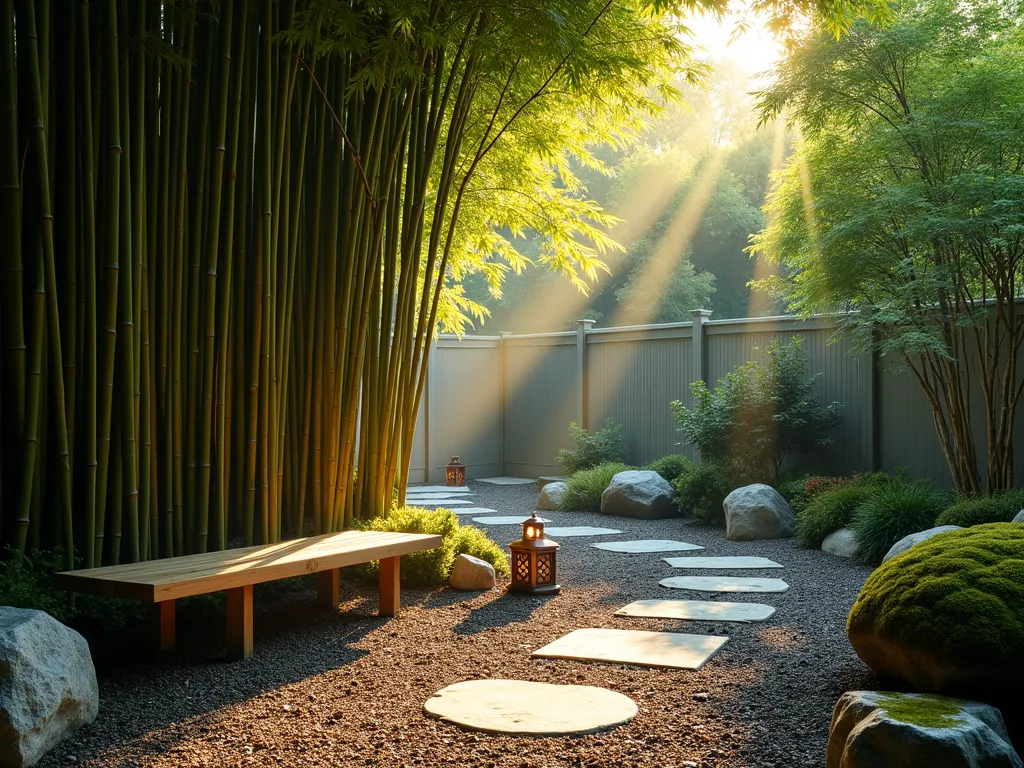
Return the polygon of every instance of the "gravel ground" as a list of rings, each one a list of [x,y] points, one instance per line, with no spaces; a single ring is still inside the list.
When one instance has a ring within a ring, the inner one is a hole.
[[[254,656],[243,662],[223,662],[222,618],[199,620],[179,611],[179,652],[162,658],[138,649],[142,636],[137,630],[89,637],[97,663],[101,701],[99,719],[53,751],[39,766],[132,766],[509,766],[794,767],[823,766],[831,709],[842,691],[882,686],[854,654],[845,637],[845,618],[870,569],[815,551],[802,550],[791,540],[731,544],[722,531],[679,520],[637,521],[583,514],[552,512],[552,525],[584,524],[621,528],[623,536],[563,538],[559,564],[560,597],[544,599],[505,594],[500,588],[477,596],[444,590],[403,590],[403,614],[393,621],[375,618],[376,593],[365,584],[342,582],[342,610],[335,615],[314,612],[315,582],[310,579],[256,587]],[[505,737],[467,732],[423,715],[422,703],[443,686],[473,678],[501,678],[594,685],[622,692],[636,700],[640,712],[631,723],[606,733],[572,738]],[[593,549],[592,542],[628,538],[677,538],[707,547],[704,555],[760,555],[784,564],[785,570],[737,572],[733,575],[782,577],[792,586],[787,593],[724,597],[773,604],[778,612],[765,623],[737,624],[615,618],[613,611],[632,600],[662,597],[709,599],[708,595],[659,588],[659,579],[680,574],[654,555],[625,555]],[[559,660],[531,660],[529,652],[573,630],[587,627],[631,628],[729,635],[730,641],[698,673]],[[471,482],[475,502],[504,514],[529,514],[537,498],[534,485],[502,487]],[[517,527],[490,527],[491,537],[502,543],[517,537]]]

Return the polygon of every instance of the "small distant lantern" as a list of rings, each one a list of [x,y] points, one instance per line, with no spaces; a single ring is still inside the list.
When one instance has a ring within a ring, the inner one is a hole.
[[[518,592],[536,595],[554,595],[559,593],[561,588],[556,579],[556,553],[560,545],[544,536],[544,524],[535,513],[523,523],[523,538],[509,545],[512,555],[512,580],[508,590],[512,592]]]
[[[461,463],[459,456],[454,456],[446,468],[446,486],[465,486],[465,465]]]

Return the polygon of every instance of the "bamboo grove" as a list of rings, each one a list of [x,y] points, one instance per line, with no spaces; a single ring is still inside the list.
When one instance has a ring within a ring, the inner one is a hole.
[[[578,282],[598,272],[609,220],[585,195],[572,172],[573,164],[596,164],[592,147],[626,141],[666,96],[679,70],[695,76],[675,15],[696,5],[722,11],[724,0],[698,4],[612,0],[519,3],[513,8],[480,0],[102,0],[1,0],[0,265],[0,543],[16,550],[61,549],[70,565],[91,566],[176,555],[342,529],[402,501],[432,338],[439,327],[457,331],[480,309],[462,297],[461,279],[482,271],[497,289],[504,271],[524,265],[517,237],[529,230],[540,245],[534,259]]]

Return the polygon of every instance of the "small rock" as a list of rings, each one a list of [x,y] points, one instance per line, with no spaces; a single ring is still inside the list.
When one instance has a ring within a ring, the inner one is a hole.
[[[900,766],[927,766],[931,768],[1022,768],[1022,763],[1010,743],[1001,713],[993,707],[984,704],[932,695],[854,691],[843,695],[836,704],[833,714],[827,750],[826,768],[886,768]]]
[[[840,557],[851,558],[856,557],[859,547],[855,532],[848,528],[842,528],[829,535],[824,539],[821,549],[826,552]]]
[[[95,719],[98,713],[99,699],[95,670],[87,642],[82,636],[42,611],[0,606],[0,765],[22,768],[33,765],[66,736]]]
[[[1011,522],[1018,523],[1024,523],[1024,509],[1021,509],[1017,514],[1012,520]]]
[[[559,510],[566,491],[567,485],[565,482],[556,481],[545,484],[540,490],[537,505],[537,510],[550,511]]]
[[[796,522],[794,513],[783,497],[773,488],[765,484],[752,484],[732,491],[725,499],[723,503],[726,521],[727,538],[732,541],[743,541],[792,537],[795,532]]]
[[[481,559],[465,554],[460,554],[457,558],[450,579],[450,585],[455,589],[471,591],[484,591],[493,588],[496,582],[496,575],[492,565]]]
[[[537,487],[538,491],[542,490],[545,485],[555,482],[563,482],[567,479],[562,476],[539,476],[537,480]]]
[[[628,470],[616,474],[602,495],[600,512],[606,515],[630,517],[641,519],[659,519],[676,516],[678,511],[674,501],[674,491],[671,485],[657,473],[649,470]]]
[[[699,702],[707,702],[709,697],[707,693],[697,693],[692,696],[692,700]]]
[[[936,535],[949,531],[956,530],[960,530],[962,526],[950,525],[939,526],[906,536],[895,543],[883,559],[883,563],[896,556],[905,552],[915,545],[920,543]]]

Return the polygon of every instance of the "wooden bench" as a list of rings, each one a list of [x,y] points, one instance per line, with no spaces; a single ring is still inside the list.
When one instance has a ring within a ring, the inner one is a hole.
[[[147,562],[63,572],[56,575],[56,585],[71,591],[109,597],[132,599],[150,603],[150,623],[154,641],[159,649],[172,650],[175,643],[175,599],[223,590],[227,595],[227,644],[229,657],[245,659],[252,653],[253,633],[253,584],[316,573],[318,578],[318,603],[335,610],[339,602],[339,568],[380,560],[379,613],[383,616],[396,616],[400,610],[399,567],[401,555],[438,548],[442,543],[441,536],[433,535],[367,531],[347,531],[265,545],[155,560]]]

